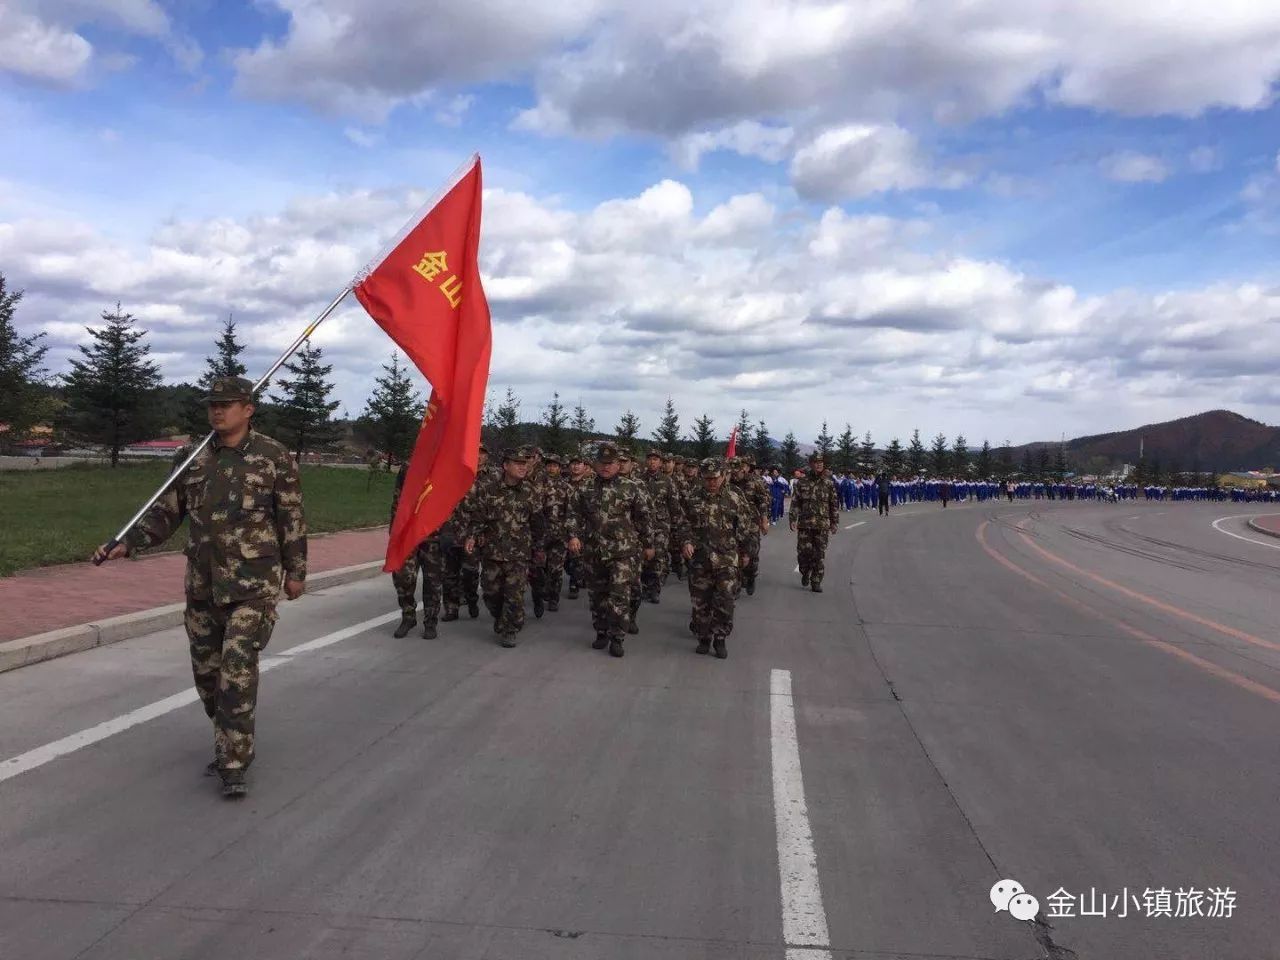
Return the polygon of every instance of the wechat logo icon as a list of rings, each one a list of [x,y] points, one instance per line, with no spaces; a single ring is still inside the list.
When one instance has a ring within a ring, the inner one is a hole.
[[[990,890],[990,899],[997,912],[1006,911],[1017,920],[1032,921],[1039,911],[1039,903],[1035,897],[1025,892],[1025,888],[1017,880],[1005,879],[996,883]]]

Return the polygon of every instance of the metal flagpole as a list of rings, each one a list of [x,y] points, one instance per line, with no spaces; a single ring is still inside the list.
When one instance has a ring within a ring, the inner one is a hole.
[[[151,497],[115,535],[105,546],[101,558],[95,557],[93,561],[94,565],[100,565],[107,554],[124,540],[126,535],[208,445],[215,434],[211,430],[193,449],[186,459],[167,478]],[[351,292],[354,284],[348,284],[320,314],[304,330],[253,385],[252,392],[256,393],[284,363]]]

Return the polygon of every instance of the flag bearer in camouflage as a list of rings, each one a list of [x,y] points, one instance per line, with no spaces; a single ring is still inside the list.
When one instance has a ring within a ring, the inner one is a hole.
[[[662,586],[670,567],[672,549],[679,550],[681,546],[673,544],[672,532],[678,522],[677,518],[681,508],[680,499],[671,476],[663,470],[663,453],[652,448],[646,455],[646,467],[642,479],[649,497],[655,552],[653,559],[644,563],[642,569],[642,597],[650,603],[659,603]]]
[[[624,656],[623,639],[629,620],[632,584],[638,576],[640,563],[653,558],[653,545],[647,497],[640,486],[619,476],[620,452],[616,444],[607,441],[599,444],[595,456],[595,478],[581,487],[572,501],[568,516],[568,547],[571,554],[583,553],[593,624],[596,634],[593,649],[608,648],[612,657]]]
[[[465,604],[472,619],[479,617],[479,556],[467,554],[463,546],[467,532],[466,514],[474,500],[477,488],[487,479],[492,479],[496,472],[490,463],[487,449],[483,444],[479,447],[477,475],[471,489],[455,509],[452,515],[442,528],[442,543],[444,560],[443,602],[444,612],[440,619],[449,623],[458,619],[460,607]]]
[[[566,510],[583,486],[593,481],[595,476],[583,454],[580,451],[569,458],[569,473],[568,482],[570,487]],[[570,553],[566,558],[566,572],[569,580],[567,596],[570,600],[578,597],[581,586],[585,584],[584,560],[581,556]]]
[[[468,513],[469,531],[463,547],[470,556],[480,544],[482,559],[481,579],[484,602],[495,619],[494,630],[502,647],[516,647],[517,636],[524,623],[524,598],[531,556],[535,562],[544,562],[545,520],[537,490],[525,480],[533,457],[530,448],[523,447],[505,452],[500,478],[482,484]]]
[[[393,635],[402,639],[416,624],[416,591],[419,569],[422,574],[423,609],[423,638],[435,640],[444,575],[444,553],[440,531],[436,530],[422,541],[400,569],[391,575],[401,613],[401,620]],[[398,472],[394,488],[389,524],[393,522],[408,470],[407,461]]]
[[[683,555],[689,561],[688,578],[692,607],[692,628],[697,640],[696,653],[706,655],[713,647],[716,658],[727,659],[727,639],[733,628],[734,607],[739,571],[749,563],[748,548],[753,531],[757,530],[755,509],[726,485],[725,465],[716,457],[702,461],[700,472],[703,486],[690,492],[688,509],[682,521],[679,533]]]
[[[205,399],[215,438],[117,546],[100,545],[93,558],[98,562],[162,543],[188,519],[185,621],[196,689],[213,726],[215,759],[205,771],[221,775],[223,796],[240,797],[247,793],[246,772],[253,760],[259,653],[268,644],[276,619],[276,602],[281,589],[290,601],[302,595],[307,571],[307,541],[298,468],[285,446],[251,429],[254,407],[251,382],[240,377],[215,378]],[[189,454],[182,450],[175,459],[175,468]]]
[[[748,455],[735,458],[732,480],[733,486],[750,505],[757,520],[749,540],[748,551],[750,560],[742,575],[743,587],[749,596],[754,594],[759,569],[761,541],[768,531],[771,494],[761,478],[755,472],[754,459]]]
[[[788,515],[789,528],[797,532],[797,554],[802,586],[811,586],[812,592],[822,592],[821,583],[825,572],[824,559],[829,536],[837,531],[839,522],[839,503],[835,485],[825,470],[823,454],[816,452],[809,456],[810,468],[806,474],[796,480]]]
[[[569,483],[562,475],[562,459],[554,454],[548,454],[544,459],[545,466],[544,487],[544,513],[547,529],[546,558],[537,584],[548,611],[557,612],[563,585],[566,559],[565,526],[569,500],[572,492]]]

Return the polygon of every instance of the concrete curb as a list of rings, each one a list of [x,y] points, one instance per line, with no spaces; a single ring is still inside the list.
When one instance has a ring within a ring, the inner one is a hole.
[[[0,643],[0,673],[63,656],[132,638],[179,625],[183,622],[185,603],[175,603],[106,619],[97,622],[77,625]],[[382,568],[382,561],[373,561],[324,571],[307,578],[307,590],[311,592],[378,576]]]
[[[1280,538],[1280,530],[1271,529],[1262,525],[1257,522],[1258,518],[1250,518],[1247,525],[1254,531],[1270,536]],[[1278,516],[1276,515],[1265,515],[1268,516]]]

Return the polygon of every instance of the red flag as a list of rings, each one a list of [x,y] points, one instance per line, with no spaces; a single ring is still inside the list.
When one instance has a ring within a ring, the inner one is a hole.
[[[735,426],[732,430],[725,456],[727,458],[725,459],[732,458],[736,455],[736,447],[738,432],[738,428]]]
[[[482,194],[480,158],[476,155],[431,209],[355,288],[356,296],[370,315],[410,357],[433,387],[424,417],[408,466],[405,483],[391,528],[384,568],[388,572],[399,569],[421,540],[440,527],[472,486],[478,466],[478,450],[491,350],[490,315],[479,272],[478,257]]]

